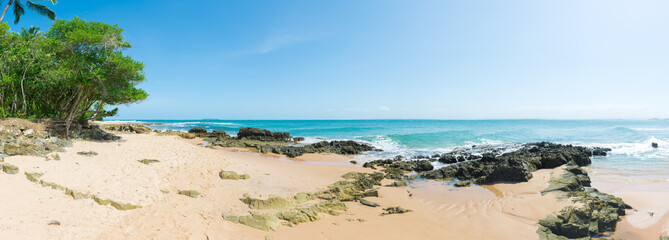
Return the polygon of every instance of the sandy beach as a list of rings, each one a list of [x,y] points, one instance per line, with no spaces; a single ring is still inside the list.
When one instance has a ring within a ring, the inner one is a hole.
[[[379,187],[379,197],[367,198],[379,203],[381,207],[368,207],[356,202],[347,202],[348,210],[338,216],[320,214],[322,219],[293,226],[281,226],[275,231],[264,231],[224,220],[221,215],[246,215],[251,209],[239,199],[245,194],[262,199],[272,195],[288,198],[299,192],[316,192],[339,180],[347,172],[369,172],[373,170],[349,163],[350,157],[333,154],[308,154],[292,160],[275,154],[261,154],[241,148],[208,148],[201,145],[202,140],[150,134],[118,134],[122,140],[111,142],[77,141],[64,152],[58,154],[61,160],[51,160],[45,157],[13,156],[3,160],[20,168],[19,174],[0,174],[0,197],[3,201],[3,212],[0,216],[0,231],[5,239],[264,239],[267,235],[274,239],[537,239],[537,221],[571,204],[553,194],[540,195],[551,178],[562,172],[562,168],[537,170],[529,182],[456,188],[444,182],[421,180],[412,182],[408,187]],[[630,215],[620,223],[619,237],[629,239],[654,239],[667,229],[667,193],[633,186],[626,188],[594,182],[604,192],[616,194],[638,209],[639,213]],[[124,211],[98,204],[92,199],[75,199],[61,191],[28,181],[24,172],[44,174],[39,178],[79,192],[142,207]],[[248,180],[223,180],[217,175],[222,169],[250,175]],[[410,213],[380,216],[381,208],[394,206],[411,209]],[[202,194],[195,198],[177,194],[178,190],[196,190]],[[154,159],[160,162],[148,164],[139,163],[140,159]],[[77,152],[97,152],[96,156],[84,156]],[[652,218],[644,217],[647,211],[656,213]],[[61,225],[49,225],[50,221],[58,221]],[[384,184],[392,182],[384,179]]]

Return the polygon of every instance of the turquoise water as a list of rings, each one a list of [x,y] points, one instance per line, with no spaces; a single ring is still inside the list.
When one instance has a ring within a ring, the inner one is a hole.
[[[499,145],[507,143],[521,143],[543,141],[589,146],[598,146],[609,147],[614,149],[609,156],[593,159],[592,173],[601,177],[629,181],[643,180],[654,181],[667,181],[669,177],[669,120],[134,120],[140,122],[161,124],[150,127],[160,130],[186,130],[197,127],[215,130],[223,130],[233,135],[242,127],[254,127],[268,129],[272,131],[287,131],[292,135],[306,137],[305,143],[315,142],[320,140],[351,139],[369,143],[385,151],[374,155],[361,156],[361,160],[400,155],[430,154],[448,151],[454,148],[473,145]],[[660,148],[651,148],[652,141],[658,143]]]

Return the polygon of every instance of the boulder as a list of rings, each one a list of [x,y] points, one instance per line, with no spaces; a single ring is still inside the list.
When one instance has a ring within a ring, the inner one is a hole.
[[[276,231],[276,230],[280,224],[279,219],[275,214],[269,213],[265,214],[255,213],[250,214],[252,215],[244,216],[229,216],[223,215],[223,218],[229,221],[249,226],[258,229],[266,231]]]
[[[192,133],[196,134],[207,133],[208,131],[208,130],[201,128],[193,128],[189,130],[188,129],[188,133]]]
[[[359,202],[363,205],[371,207],[378,207],[381,205],[378,203],[374,202],[363,199],[359,199],[361,200]]]
[[[651,145],[653,148],[658,148],[659,147],[658,143],[653,142]]]
[[[13,165],[6,163],[0,163],[0,170],[8,174],[15,174],[19,172],[19,168]]]

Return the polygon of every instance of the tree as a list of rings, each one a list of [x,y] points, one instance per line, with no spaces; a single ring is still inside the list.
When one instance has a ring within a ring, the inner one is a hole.
[[[27,30],[24,28],[22,28],[20,35],[24,40],[30,40],[34,38],[43,36],[44,34],[44,33],[39,31],[39,28],[32,26]]]
[[[5,6],[0,17],[0,22],[2,22],[9,8],[13,7],[14,20],[14,24],[18,23],[21,17],[25,14],[25,10],[23,5],[20,0],[9,0]],[[29,9],[43,16],[45,16],[52,20],[52,21],[56,19],[56,15],[54,11],[51,10],[47,7],[45,5],[37,4],[30,0],[26,0],[25,3]],[[56,4],[58,0],[49,0],[52,4]]]
[[[84,121],[88,113],[94,112],[92,117],[96,117],[106,104],[117,105],[137,102],[146,98],[148,94],[135,86],[144,80],[143,64],[123,54],[123,50],[132,47],[129,43],[124,41],[122,34],[123,30],[116,25],[112,25],[100,22],[90,22],[76,17],[71,20],[56,20],[46,35],[51,40],[55,50],[55,57],[59,67],[63,70],[66,75],[65,84],[71,94],[61,106],[61,112],[65,113],[65,118],[68,132],[72,122],[76,117]],[[96,103],[97,109],[90,110]]]

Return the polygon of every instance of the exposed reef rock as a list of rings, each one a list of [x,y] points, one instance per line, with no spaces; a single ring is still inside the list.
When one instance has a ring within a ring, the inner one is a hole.
[[[0,170],[8,174],[15,174],[19,172],[19,168],[13,165],[6,163],[0,163]]]
[[[141,206],[121,202],[109,199],[104,199],[96,195],[93,195],[76,191],[66,187],[50,182],[40,179],[43,175],[43,173],[25,172],[24,174],[28,180],[34,183],[60,191],[76,200],[85,199],[91,199],[100,205],[109,205],[119,210],[130,210],[134,209],[141,208]]]
[[[608,194],[602,193],[593,188],[585,188],[590,186],[590,181],[586,172],[579,167],[575,166],[568,166],[562,175],[550,180],[550,186],[542,192],[556,192],[580,205],[570,206],[563,209],[555,216],[550,216],[539,221],[540,226],[537,232],[541,239],[566,239],[596,237],[603,233],[615,231],[617,223],[620,219],[620,216],[625,216],[625,209],[632,209],[629,205],[625,204],[621,199]]]
[[[241,128],[238,133],[236,137],[241,140],[247,139],[245,140],[271,141],[280,142],[295,142],[304,140],[304,138],[299,137],[297,138],[291,137],[289,133],[285,132],[270,132],[269,130],[256,128]]]
[[[351,172],[341,176],[346,179],[332,184],[325,190],[312,193],[301,192],[292,197],[287,199],[277,196],[271,196],[266,199],[262,199],[252,198],[246,194],[240,200],[246,204],[252,209],[265,210],[276,210],[272,212],[262,214],[254,212],[246,216],[237,216],[223,215],[224,219],[266,231],[274,231],[281,224],[292,226],[301,223],[318,220],[320,219],[319,213],[324,213],[332,215],[338,215],[347,208],[345,201],[354,201],[358,200],[362,204],[379,205],[361,198],[366,197],[378,197],[378,190],[373,187],[378,186],[383,178],[383,173],[363,173]]]
[[[110,124],[106,123],[101,125],[101,129],[105,131],[123,132],[126,133],[147,134],[152,132],[152,129],[147,126],[143,124],[133,123],[126,123]]]
[[[601,155],[600,151],[607,150],[599,148],[594,149],[576,146],[541,142],[543,143],[532,143],[523,145],[520,149],[510,152],[497,155],[490,153],[484,153],[480,157],[469,160],[458,161],[443,168],[426,172],[420,174],[421,177],[429,179],[452,179],[457,178],[461,180],[469,180],[479,184],[489,184],[497,182],[524,182],[532,178],[532,172],[538,169],[549,168],[554,168],[568,163],[572,163],[579,166],[585,166],[591,163],[590,157],[596,152]]]
[[[240,175],[233,171],[224,171],[224,170],[219,173],[219,177],[222,179],[227,180],[237,180],[241,179],[243,180],[248,179],[251,177],[247,174],[242,174]]]

